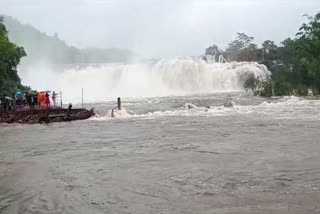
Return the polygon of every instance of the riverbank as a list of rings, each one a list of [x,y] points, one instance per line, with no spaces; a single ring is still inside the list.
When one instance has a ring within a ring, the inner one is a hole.
[[[60,108],[56,109],[43,109],[25,110],[19,111],[15,110],[0,112],[0,123],[17,123],[28,124],[45,123],[60,122],[78,120],[82,120],[87,119],[94,115],[93,110],[89,110],[81,108],[79,109],[69,109]]]

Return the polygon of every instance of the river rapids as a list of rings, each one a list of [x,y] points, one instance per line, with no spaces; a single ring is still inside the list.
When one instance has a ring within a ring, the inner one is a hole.
[[[21,213],[71,213],[78,214],[97,213],[114,213],[213,214],[265,214],[270,213],[285,214],[320,213],[320,146],[319,142],[320,114],[320,100],[316,98],[284,97],[265,98],[257,97],[243,91],[241,84],[241,73],[250,72],[262,78],[270,74],[265,67],[254,63],[207,63],[200,60],[183,59],[183,63],[177,60],[158,62],[148,65],[126,65],[82,66],[66,69],[57,80],[57,84],[77,107],[82,86],[85,92],[85,108],[95,107],[97,115],[89,120],[45,125],[0,125],[0,213],[8,214]],[[116,107],[116,96],[122,96],[123,110],[114,112],[114,117],[110,117],[110,110]]]

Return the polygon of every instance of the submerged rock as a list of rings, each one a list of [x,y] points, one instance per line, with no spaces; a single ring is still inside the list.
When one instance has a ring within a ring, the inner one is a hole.
[[[231,102],[226,102],[226,104],[225,102],[223,106],[225,107],[229,107],[227,108],[232,107],[233,107],[233,103]]]
[[[191,103],[186,103],[185,105],[185,109],[194,109],[199,108],[197,106]]]
[[[232,99],[230,99],[224,103],[223,106],[228,108],[232,107],[236,105],[236,102]]]

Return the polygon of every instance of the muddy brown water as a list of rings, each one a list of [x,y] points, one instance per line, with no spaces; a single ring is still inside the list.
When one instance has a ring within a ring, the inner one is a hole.
[[[220,213],[237,213],[250,214],[279,213],[283,214],[320,213],[320,100],[291,97],[266,100],[241,94],[215,94],[205,96],[140,99],[123,100],[125,111],[113,119],[106,116],[106,110],[116,104],[112,102],[91,104],[87,106],[95,106],[99,116],[85,121],[44,125],[0,125],[0,213],[138,213],[164,213],[168,214],[189,213],[203,214]],[[231,100],[233,107],[221,106]],[[186,104],[192,105],[192,109],[186,108]]]

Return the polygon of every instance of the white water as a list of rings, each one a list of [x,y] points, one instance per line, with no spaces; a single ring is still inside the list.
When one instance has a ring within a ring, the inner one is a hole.
[[[201,59],[187,58],[171,59],[161,60],[154,63],[116,64],[108,64],[96,66],[76,67],[70,69],[66,69],[62,74],[58,76],[55,88],[63,91],[63,96],[69,99],[66,101],[81,102],[81,88],[84,88],[84,96],[85,102],[90,102],[105,101],[119,96],[124,97],[153,97],[177,95],[188,95],[192,94],[222,92],[243,90],[243,74],[252,73],[257,77],[266,78],[270,73],[265,66],[255,63],[243,62],[239,63],[235,62],[229,63],[213,63],[207,62]]]
[[[244,105],[238,104],[237,99],[229,101],[233,104],[229,107],[225,107],[224,105],[210,106],[198,106],[193,103],[185,103],[185,105],[174,109],[169,109],[161,111],[153,111],[146,113],[139,114],[131,110],[127,110],[124,108],[120,111],[114,109],[114,117],[111,117],[111,109],[106,114],[100,115],[95,115],[97,116],[90,119],[94,121],[99,121],[119,119],[131,119],[135,118],[148,119],[152,119],[164,117],[215,117],[231,115],[235,116],[240,115],[245,115],[257,118],[262,117],[280,119],[293,119],[316,120],[320,120],[320,100],[299,98],[294,96],[289,97],[285,97],[273,100],[274,101],[263,101],[262,103],[254,105]]]

